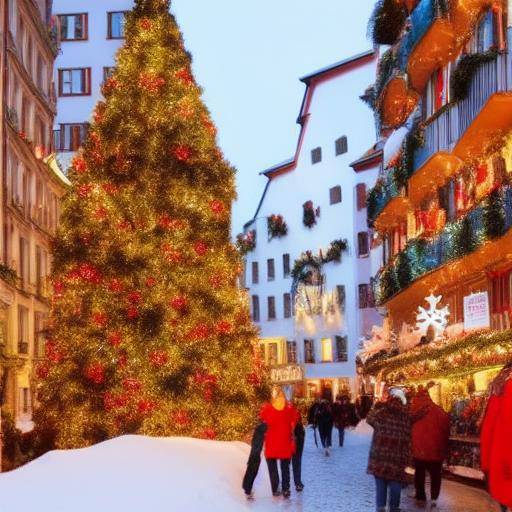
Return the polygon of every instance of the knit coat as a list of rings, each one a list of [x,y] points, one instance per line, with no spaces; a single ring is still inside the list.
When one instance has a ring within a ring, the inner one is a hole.
[[[374,432],[370,452],[368,468],[368,473],[380,478],[392,481],[407,483],[405,469],[411,462],[411,421],[407,409],[396,398],[385,403],[377,404],[370,412],[367,417],[367,423],[374,428]]]

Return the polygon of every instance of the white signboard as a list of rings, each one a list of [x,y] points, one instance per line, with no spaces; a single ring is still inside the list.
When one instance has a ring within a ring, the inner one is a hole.
[[[464,297],[464,329],[467,331],[477,329],[489,328],[490,324],[489,301],[488,292],[480,292]]]
[[[304,377],[303,367],[296,365],[285,365],[271,368],[270,373],[271,381],[274,383],[288,383],[299,382],[303,381]]]

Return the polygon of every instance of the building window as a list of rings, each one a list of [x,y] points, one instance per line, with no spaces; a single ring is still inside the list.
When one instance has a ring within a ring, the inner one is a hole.
[[[59,96],[76,96],[91,95],[91,68],[73,68],[71,69],[58,69],[59,89]]]
[[[19,413],[22,414],[26,414],[30,413],[31,408],[30,399],[30,391],[28,387],[22,387],[24,388],[19,388],[20,390],[20,396]]]
[[[348,152],[348,141],[346,136],[341,137],[335,141],[335,152],[336,156],[338,156],[344,154]]]
[[[88,17],[87,13],[80,13],[78,14],[66,14],[57,16],[59,28],[60,41],[70,41],[87,40],[88,36]]]
[[[29,244],[26,239],[21,237],[19,240],[19,275],[21,282],[22,288],[24,289],[27,287],[29,279]]]
[[[340,187],[339,185],[329,189],[331,190],[329,191],[330,199],[330,203],[331,205],[339,203],[341,203],[342,199],[342,194],[341,185]]]
[[[109,66],[111,67],[103,67],[103,82],[110,78],[115,70],[115,67],[113,66]]]
[[[120,39],[124,38],[125,32],[125,21],[126,11],[121,11],[117,12],[108,12],[108,39]]]
[[[60,128],[58,130],[54,130],[54,146],[56,151],[77,151],[86,139],[89,127],[89,123],[77,123],[75,124],[60,124]]]
[[[312,164],[316,164],[322,161],[322,149],[321,147],[317,147],[311,151],[311,158]]]
[[[259,322],[260,320],[260,305],[259,298],[257,295],[253,295],[252,298],[252,318],[254,322]]]
[[[47,317],[46,313],[39,312],[35,312],[34,317],[34,358],[43,358],[45,355],[45,324]]]
[[[335,336],[336,352],[336,362],[348,362],[348,341],[346,336]]]
[[[282,256],[283,262],[283,274],[284,278],[286,278],[290,276],[290,255],[288,254],[283,254],[283,258]]]
[[[289,293],[284,293],[283,296],[283,300],[284,318],[290,318],[292,315],[292,307],[291,294]]]
[[[46,251],[41,248],[37,246],[36,249],[36,292],[38,296],[46,296],[46,279],[47,255]]]
[[[18,308],[18,353],[28,355],[29,351],[29,347],[28,318],[28,309],[25,307],[20,305]]]
[[[358,235],[358,256],[360,257],[364,257],[368,256],[369,252],[369,239],[368,232],[359,232]]]
[[[315,362],[314,347],[314,340],[312,339],[305,339],[304,342],[304,346],[305,362],[306,364],[310,364]]]
[[[275,296],[270,296],[267,298],[268,316],[268,320],[272,320],[276,319]]]
[[[268,259],[267,262],[267,280],[269,281],[273,281],[275,278],[275,264],[274,259]]]
[[[278,364],[279,360],[279,348],[277,343],[268,343],[267,346],[267,354],[266,361],[267,365],[272,366],[274,366]]]
[[[359,304],[359,308],[361,309],[365,309],[369,307],[369,285],[367,284],[360,284],[358,288]]]
[[[340,311],[344,312],[345,310],[346,297],[345,286],[343,285],[337,285],[336,288],[336,295],[337,303],[340,309]]]
[[[321,340],[322,358],[322,362],[332,362],[333,360],[333,351],[332,342],[331,338],[324,338]]]
[[[252,262],[252,284],[258,284],[259,282],[259,269],[258,262]]]
[[[359,211],[366,208],[366,198],[367,194],[366,189],[366,184],[364,183],[358,183],[356,186],[356,194],[357,210]]]
[[[298,363],[297,362],[297,346],[296,341],[287,341],[287,363],[294,364]]]

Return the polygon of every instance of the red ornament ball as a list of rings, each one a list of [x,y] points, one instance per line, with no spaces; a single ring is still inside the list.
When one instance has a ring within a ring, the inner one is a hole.
[[[142,300],[142,296],[141,292],[137,291],[132,291],[128,296],[128,300],[130,304],[135,305],[140,304],[140,303]]]
[[[103,312],[94,312],[92,316],[92,320],[95,325],[100,328],[101,328],[105,327],[108,321],[108,319],[107,315]]]
[[[150,400],[144,399],[138,402],[137,407],[139,413],[143,415],[146,415],[151,413],[156,407],[156,403]]]
[[[77,174],[81,175],[85,173],[87,169],[87,166],[85,161],[83,157],[79,156],[76,156],[73,160],[72,165],[75,170]]]
[[[185,68],[181,68],[183,69],[178,70],[175,75],[178,80],[184,85],[189,86],[193,84],[194,80],[192,75],[189,69]]]
[[[38,378],[42,380],[46,379],[49,375],[50,371],[50,368],[48,364],[43,362],[38,365],[36,369],[36,374]]]
[[[176,425],[180,427],[184,427],[189,425],[191,421],[190,417],[188,412],[184,410],[180,410],[175,413],[171,415],[171,422]]]
[[[172,156],[177,160],[184,163],[188,162],[190,158],[192,155],[192,149],[190,146],[183,144],[184,145],[179,145],[174,147],[171,151]]]
[[[105,380],[105,369],[103,364],[99,362],[94,362],[85,368],[84,373],[85,377],[90,381],[97,385],[102,384]]]
[[[113,278],[108,282],[107,287],[110,292],[116,293],[120,293],[124,290],[124,286],[122,282],[118,279],[117,278]]]
[[[145,282],[147,287],[151,288],[157,285],[157,280],[153,277],[148,277]]]
[[[117,331],[110,333],[108,336],[108,341],[112,346],[117,347],[122,343],[122,335],[118,332]]]
[[[227,321],[221,321],[217,324],[216,328],[217,332],[222,335],[227,335],[232,333],[233,329],[233,327],[231,323]]]
[[[123,388],[128,392],[137,392],[141,390],[142,386],[141,382],[136,378],[132,377],[128,377],[123,380]]]
[[[189,331],[189,335],[193,340],[198,341],[207,339],[210,335],[211,331],[208,325],[204,323],[199,323]]]
[[[150,30],[152,27],[152,23],[150,19],[146,18],[142,18],[139,23],[140,27],[144,30]]]
[[[127,310],[127,318],[130,320],[134,320],[138,318],[139,316],[139,312],[136,306],[130,306]]]
[[[91,184],[83,184],[78,187],[78,195],[82,198],[84,199],[89,197],[94,188],[95,187]]]
[[[187,309],[189,304],[188,299],[185,297],[180,295],[175,297],[170,301],[170,305],[174,310],[179,312],[182,313],[186,312]]]
[[[206,255],[208,251],[208,246],[205,242],[201,241],[199,241],[194,244],[194,250],[197,255],[198,256],[202,257]]]
[[[214,428],[208,428],[204,430],[203,430],[200,437],[207,440],[213,440],[217,438],[217,434]]]
[[[226,210],[225,206],[223,202],[219,200],[212,200],[210,203],[210,208],[213,213],[217,215],[222,215]]]

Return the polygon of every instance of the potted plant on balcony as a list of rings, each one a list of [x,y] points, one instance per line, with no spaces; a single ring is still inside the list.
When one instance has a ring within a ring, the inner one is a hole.
[[[316,218],[320,216],[320,211],[319,207],[315,209],[312,201],[308,201],[303,204],[303,225],[311,229],[317,222]]]
[[[334,261],[339,262],[341,261],[342,253],[348,249],[348,243],[346,239],[339,239],[332,241],[323,259],[324,263],[328,263]]]
[[[237,235],[236,240],[236,246],[238,250],[242,256],[254,250],[256,246],[256,230],[252,230],[245,233],[241,233]]]
[[[284,220],[282,215],[273,214],[269,216],[268,215],[267,220],[268,240],[270,241],[274,238],[280,238],[286,236],[288,232],[288,228],[286,223]]]

